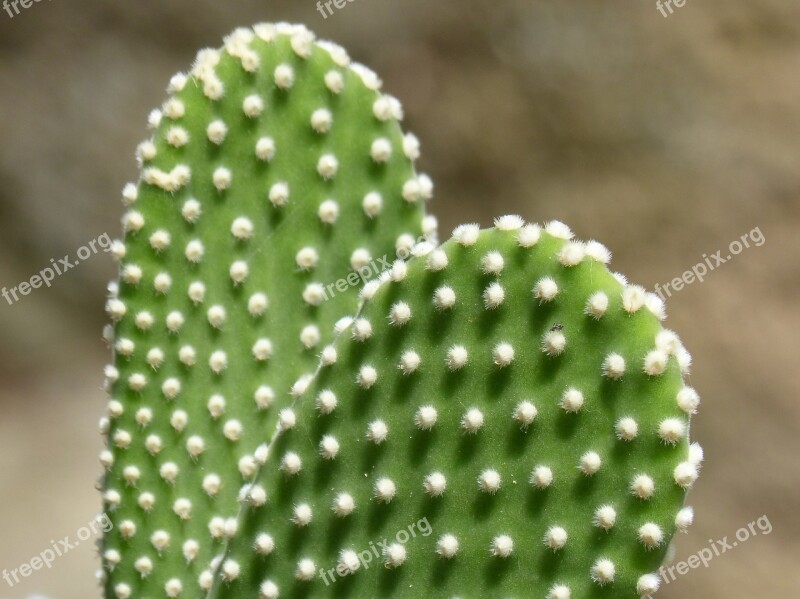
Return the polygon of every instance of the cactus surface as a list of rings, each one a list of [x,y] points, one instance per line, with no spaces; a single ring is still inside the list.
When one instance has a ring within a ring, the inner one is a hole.
[[[335,321],[357,310],[359,286],[424,237],[435,235],[435,220],[424,217],[424,204],[432,192],[429,178],[416,174],[412,163],[420,151],[415,137],[401,132],[402,108],[397,100],[380,92],[381,82],[368,68],[351,62],[343,48],[317,40],[305,27],[280,24],[237,30],[226,39],[223,50],[201,50],[190,73],[171,78],[168,100],[149,117],[153,136],[137,148],[142,177],[123,191],[127,211],[123,219],[125,238],[113,247],[121,263],[119,283],[112,286],[107,309],[114,322],[114,364],[107,369],[112,400],[102,426],[110,444],[100,458],[108,470],[104,486],[105,507],[116,525],[105,539],[103,551],[108,597],[198,597],[210,583],[209,562],[229,536],[238,511],[240,487],[258,467],[257,447],[270,439],[294,381],[316,368],[321,351],[333,339]]]
[[[635,597],[657,590],[656,571],[675,532],[687,529],[694,514],[682,505],[702,462],[702,450],[689,443],[689,424],[700,398],[683,381],[691,360],[676,334],[663,328],[664,308],[659,299],[607,270],[610,253],[600,242],[576,242],[567,226],[555,221],[540,227],[515,216],[500,217],[490,231],[462,224],[444,246],[436,247],[435,219],[423,212],[433,184],[413,169],[419,142],[399,129],[403,111],[397,100],[380,92],[380,79],[332,43],[319,41],[303,26],[280,24],[235,30],[221,50],[202,50],[190,73],[173,77],[169,99],[149,118],[154,137],[138,146],[141,180],[125,187],[124,239],[113,248],[122,264],[107,304],[115,362],[106,369],[111,399],[100,429],[106,434],[104,504],[115,525],[103,540],[104,587],[107,599],[334,597],[538,597],[549,599]]]

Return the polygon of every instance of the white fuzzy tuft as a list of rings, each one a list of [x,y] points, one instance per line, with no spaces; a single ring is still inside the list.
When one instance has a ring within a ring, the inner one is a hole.
[[[622,291],[622,304],[625,311],[632,314],[638,311],[644,306],[646,299],[646,292],[643,287],[636,285],[626,285]]]
[[[610,560],[602,557],[595,562],[591,569],[591,574],[592,580],[601,586],[613,582],[615,577],[615,564]]]
[[[493,556],[501,558],[506,558],[510,557],[514,550],[514,543],[512,538],[508,535],[503,534],[497,536],[493,539],[490,547],[490,551]]]
[[[631,417],[622,417],[615,423],[615,433],[618,439],[624,441],[633,441],[638,435],[639,430],[637,421]]]
[[[279,588],[274,582],[270,580],[265,580],[259,587],[259,599],[278,599],[279,595]]]
[[[570,228],[562,222],[555,220],[545,223],[545,231],[550,235],[556,238],[567,240],[572,239],[574,235]]]
[[[644,500],[649,499],[655,494],[655,484],[652,478],[645,474],[639,474],[634,477],[631,483],[630,488],[632,494],[637,497]]]
[[[396,326],[402,326],[408,323],[411,319],[412,315],[410,306],[405,302],[400,301],[394,304],[391,308],[390,313],[388,318],[391,325]]]
[[[252,237],[254,227],[252,222],[249,218],[242,216],[243,217],[238,217],[232,222],[230,231],[233,236],[240,241],[244,241]]]
[[[478,239],[480,231],[479,225],[475,224],[463,224],[455,228],[452,235],[456,242],[465,247],[468,247],[474,245]]]
[[[412,133],[408,133],[404,136],[403,143],[403,152],[408,159],[412,161],[418,160],[421,154],[420,149],[420,143],[417,137]]]
[[[658,591],[660,587],[660,580],[658,576],[654,574],[647,574],[640,577],[637,582],[636,590],[641,595],[650,595]]]
[[[600,469],[602,465],[602,460],[599,454],[593,451],[588,451],[581,456],[579,463],[579,469],[587,476],[591,476],[597,473]]]
[[[355,341],[362,342],[366,341],[372,336],[373,330],[370,321],[365,318],[357,318],[352,325],[352,336]]]
[[[330,131],[333,124],[333,117],[330,111],[324,108],[321,108],[314,111],[311,116],[310,125],[315,132],[321,134],[327,133]]]
[[[686,426],[683,420],[676,418],[668,418],[661,421],[658,428],[659,437],[667,444],[674,445],[684,437],[686,433]]]
[[[473,434],[477,433],[484,425],[484,414],[477,408],[470,408],[463,416],[461,420],[461,427],[467,432]]]
[[[192,240],[186,245],[185,252],[185,256],[188,261],[192,263],[198,263],[202,260],[205,253],[205,248],[201,241],[197,240]]]
[[[697,467],[694,463],[687,461],[679,464],[674,470],[674,480],[679,486],[685,489],[691,488],[698,477],[698,472]]]
[[[202,212],[201,204],[195,199],[189,198],[183,205],[181,211],[182,216],[188,223],[193,224],[197,222]]]
[[[385,163],[392,157],[392,146],[390,141],[385,138],[379,138],[374,140],[371,146],[370,153],[371,158],[377,163]]]
[[[490,274],[497,275],[501,273],[505,264],[503,256],[497,251],[491,251],[482,257],[481,262],[482,269],[485,274]]]
[[[293,68],[286,64],[281,64],[276,67],[274,73],[274,79],[276,86],[283,90],[289,90],[293,85],[295,80],[295,76]]]
[[[439,556],[445,559],[449,559],[453,557],[458,553],[459,547],[458,539],[453,534],[444,534],[438,539],[436,551]]]
[[[308,581],[313,580],[316,575],[316,563],[311,559],[305,558],[298,561],[295,572],[295,579],[302,581]]]
[[[330,92],[336,95],[340,94],[344,89],[345,86],[344,79],[341,73],[335,70],[332,70],[327,72],[324,78],[325,84]]]
[[[373,103],[373,113],[376,118],[381,121],[387,121],[393,119],[398,121],[402,120],[404,115],[402,106],[399,100],[393,96],[387,95],[382,95]]]
[[[584,309],[584,313],[596,319],[600,319],[604,315],[608,308],[609,302],[608,297],[603,291],[596,292],[588,298],[586,305]]]
[[[484,289],[483,296],[484,305],[487,310],[491,310],[495,309],[501,305],[505,298],[505,291],[502,285],[496,282],[492,283]]]
[[[261,533],[257,535],[254,545],[255,552],[263,556],[271,554],[275,547],[274,538],[270,535],[265,533]]]
[[[558,260],[564,267],[574,267],[581,263],[585,257],[586,253],[585,247],[582,242],[574,241],[570,241],[564,245],[557,255]]]
[[[338,400],[335,394],[330,390],[323,390],[318,395],[316,399],[316,405],[318,410],[323,414],[330,414],[335,410],[338,404]]]
[[[379,445],[385,441],[388,436],[388,428],[386,424],[383,420],[375,420],[369,423],[366,437],[371,441],[377,445]]]
[[[229,269],[229,275],[235,286],[238,285],[245,281],[249,275],[249,267],[246,261],[239,260],[232,263]]]
[[[280,431],[287,431],[293,429],[296,425],[297,419],[296,412],[291,408],[284,408],[279,412],[278,419],[278,427]]]
[[[553,473],[550,467],[543,465],[537,465],[534,469],[529,480],[530,484],[540,489],[547,489],[552,483],[554,478]]]
[[[602,372],[604,376],[616,380],[620,379],[625,372],[626,364],[624,359],[619,353],[610,353],[605,358],[602,364]]]
[[[550,588],[547,599],[571,599],[571,592],[570,587],[565,585],[557,584]]]
[[[299,339],[302,345],[307,349],[314,347],[321,341],[321,333],[318,326],[311,324],[305,326],[300,333]]]
[[[611,259],[611,252],[606,246],[596,241],[592,240],[585,244],[585,252],[588,257],[604,264],[610,263]]]
[[[549,528],[544,537],[544,542],[546,546],[555,551],[562,549],[566,544],[568,540],[568,536],[567,532],[563,527],[557,526],[553,526]]]
[[[494,219],[494,226],[501,231],[515,231],[521,229],[525,223],[524,219],[518,215],[505,215]]]
[[[263,315],[268,308],[269,304],[266,294],[258,292],[252,295],[248,300],[248,311],[252,317],[257,317]]]
[[[405,561],[407,557],[407,553],[404,545],[399,543],[393,543],[384,550],[385,566],[390,569],[396,568],[402,565]]]
[[[515,351],[512,345],[505,342],[500,342],[493,349],[493,362],[501,368],[509,366],[514,361],[515,355]]]
[[[426,477],[423,483],[423,488],[427,494],[433,497],[440,497],[446,489],[447,483],[445,476],[441,472],[435,471]]]
[[[460,345],[455,345],[448,349],[446,361],[449,369],[454,371],[460,369],[467,363],[468,357],[468,353],[465,347]],[[511,359],[513,360],[513,351],[512,349]],[[509,354],[505,353],[506,357]]]
[[[362,64],[353,62],[350,66],[351,70],[358,75],[364,85],[370,90],[377,91],[382,87],[383,83],[376,73]]]
[[[648,550],[656,548],[662,544],[664,540],[664,534],[661,528],[656,523],[649,522],[641,526],[638,531],[638,536],[640,541]]]
[[[414,350],[407,350],[401,356],[400,361],[398,366],[404,374],[410,374],[416,371],[420,364],[421,358]]]
[[[562,354],[566,347],[566,338],[562,331],[558,330],[550,330],[544,334],[541,344],[542,351],[550,356],[557,356]]]
[[[702,447],[699,443],[695,442],[690,444],[689,451],[689,456],[688,461],[695,465],[698,469],[701,467],[704,460],[704,451]]]
[[[233,180],[233,176],[231,170],[225,167],[219,167],[214,172],[212,176],[212,180],[215,188],[221,192],[230,188]]]
[[[339,517],[345,517],[349,515],[354,511],[356,507],[354,498],[348,493],[342,492],[337,494],[333,501],[332,510]]]
[[[355,551],[347,549],[340,552],[338,565],[337,566],[337,572],[342,571],[346,576],[355,573],[360,567],[360,561],[358,555]]]
[[[664,301],[656,294],[648,292],[645,301],[645,307],[660,321],[666,320],[666,310]]]
[[[288,204],[290,197],[290,191],[288,183],[284,182],[279,182],[272,185],[268,193],[268,198],[274,207],[279,208],[286,206]]]
[[[442,249],[435,249],[427,256],[426,268],[431,271],[435,272],[439,272],[445,269],[449,263],[447,255]]]
[[[668,365],[669,356],[661,350],[652,350],[645,357],[643,365],[643,371],[650,376],[660,376],[665,372]]]
[[[686,533],[694,521],[694,511],[692,507],[685,507],[678,512],[675,518],[675,525],[678,531]]]
[[[550,277],[543,277],[536,282],[532,290],[534,297],[540,300],[540,303],[549,302],[555,299],[559,291],[557,283]]]
[[[330,180],[338,173],[339,163],[335,156],[331,154],[325,154],[319,158],[317,166],[317,171],[322,178],[326,180]]]
[[[415,425],[421,430],[431,430],[436,423],[438,418],[438,412],[432,405],[426,405],[419,408],[416,413],[414,419]]]
[[[264,161],[270,161],[274,158],[276,151],[275,141],[270,137],[262,137],[256,142],[255,153],[258,159]]]
[[[605,530],[609,530],[615,526],[617,517],[617,511],[610,505],[602,505],[595,511],[593,523],[597,527]]]
[[[264,109],[264,100],[259,96],[254,94],[248,96],[243,100],[242,109],[245,115],[249,118],[255,118],[261,115]]]
[[[456,295],[453,289],[448,286],[442,286],[437,289],[434,294],[433,302],[437,310],[446,310],[451,308],[455,305],[456,299]]]
[[[374,493],[377,500],[386,503],[390,503],[396,494],[396,486],[394,482],[387,478],[382,478],[377,480],[374,486]]]
[[[378,376],[376,369],[370,365],[363,365],[360,369],[356,379],[357,384],[364,389],[369,389],[376,383]]]
[[[287,452],[280,461],[280,468],[286,475],[297,475],[302,469],[302,461],[299,455],[293,452]]]
[[[517,404],[514,410],[513,415],[514,420],[520,423],[522,430],[526,430],[534,421],[538,414],[538,410],[532,402],[525,400]]]
[[[700,397],[694,389],[690,387],[684,387],[677,393],[677,404],[681,410],[688,414],[694,414],[696,413],[700,403]]]
[[[488,494],[492,495],[499,491],[502,484],[502,480],[500,475],[495,469],[486,469],[478,476],[478,485],[480,490]]]
[[[381,212],[383,208],[383,199],[380,193],[374,191],[366,194],[362,202],[362,208],[364,212],[368,217],[373,218],[377,217]]]
[[[560,400],[560,407],[569,413],[577,413],[583,407],[585,400],[583,393],[579,390],[574,388],[569,388],[564,391]]]
[[[224,141],[228,132],[228,128],[224,121],[220,120],[215,120],[207,125],[206,134],[209,140],[216,145],[221,145]]]
[[[541,236],[541,227],[536,224],[526,224],[518,231],[517,240],[520,247],[527,248],[535,246],[538,242]]]

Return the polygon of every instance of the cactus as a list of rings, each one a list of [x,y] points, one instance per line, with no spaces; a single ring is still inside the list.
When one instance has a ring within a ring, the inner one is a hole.
[[[419,144],[400,130],[401,105],[378,91],[379,79],[330,42],[318,42],[302,27],[282,24],[233,32],[222,51],[203,50],[189,75],[172,78],[169,101],[150,117],[155,137],[140,146],[141,182],[126,187],[125,239],[114,246],[122,266],[108,302],[116,361],[107,370],[112,399],[101,429],[106,434],[104,500],[116,526],[103,540],[105,591],[109,599],[160,597],[252,598],[303,597],[633,597],[654,592],[671,536],[692,524],[693,512],[682,504],[702,462],[702,450],[688,441],[690,418],[700,399],[683,381],[691,360],[676,334],[663,328],[664,306],[658,298],[607,269],[611,253],[599,242],[578,243],[567,226],[555,221],[540,227],[515,216],[500,217],[490,231],[462,224],[446,244],[436,247],[435,219],[423,213],[433,185],[413,168]],[[357,272],[376,257],[380,266],[365,285]]]
[[[336,344],[336,360],[331,356],[285,416],[290,423],[272,444],[268,462],[254,487],[268,494],[266,506],[249,505],[222,566],[217,596],[414,597],[632,597],[657,590],[655,571],[665,556],[669,538],[692,521],[691,509],[682,509],[685,493],[697,476],[700,456],[688,444],[689,413],[695,409],[694,392],[682,383],[687,355],[675,333],[662,328],[663,306],[639,287],[625,284],[605,268],[610,253],[599,243],[577,243],[563,224],[524,225],[518,216],[498,219],[497,229],[480,232],[475,224],[457,228],[452,239],[438,249],[420,248],[410,263],[397,262],[386,284],[371,283],[363,290],[368,302]]]
[[[106,510],[113,514],[116,526],[103,543],[109,597],[199,596],[198,580],[226,533],[209,529],[209,523],[236,518],[242,474],[256,468],[255,449],[269,438],[294,380],[316,368],[320,351],[332,340],[334,322],[358,309],[358,284],[427,235],[435,235],[435,220],[424,216],[424,203],[432,194],[430,179],[414,172],[413,161],[419,153],[417,139],[400,131],[401,106],[397,100],[380,92],[381,82],[368,68],[351,62],[343,48],[315,39],[305,27],[278,24],[234,31],[221,50],[201,50],[189,75],[178,74],[170,81],[168,101],[150,116],[153,137],[138,146],[141,180],[122,191],[128,210],[123,219],[125,238],[113,247],[121,262],[119,283],[112,286],[107,309],[113,320],[114,365],[108,368],[111,401],[102,428],[108,432],[109,447],[100,458],[108,470],[104,486]]]

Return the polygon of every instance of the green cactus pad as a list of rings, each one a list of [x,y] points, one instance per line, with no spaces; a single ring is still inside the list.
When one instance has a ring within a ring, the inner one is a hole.
[[[691,524],[692,510],[681,506],[701,464],[701,451],[688,442],[689,416],[697,406],[697,395],[682,382],[690,358],[675,334],[662,328],[663,306],[657,298],[608,271],[609,250],[597,242],[579,243],[564,224],[531,225],[514,216],[497,219],[495,229],[479,232],[477,225],[461,226],[441,248],[419,247],[410,263],[398,263],[382,285],[368,284],[363,293],[369,300],[290,411],[283,413],[288,425],[269,447],[269,455],[254,488],[267,493],[266,504],[245,509],[210,597],[272,599],[276,597],[613,598],[636,597],[653,591],[671,536]]]
[[[400,102],[380,92],[381,82],[369,69],[351,62],[343,48],[317,40],[305,27],[280,24],[238,30],[228,37],[222,50],[201,50],[189,75],[177,74],[170,83],[168,100],[150,116],[152,138],[138,146],[141,180],[125,187],[125,238],[113,247],[121,262],[119,283],[112,286],[107,311],[116,323],[108,338],[115,348],[114,364],[106,370],[112,399],[101,429],[108,434],[109,448],[100,456],[108,471],[104,485],[105,506],[115,525],[104,541],[103,554],[108,598],[200,597],[211,583],[210,562],[233,533],[242,486],[255,471],[261,458],[257,448],[273,435],[281,407],[291,401],[290,387],[304,373],[314,372],[323,348],[333,340],[336,320],[357,310],[360,275],[371,277],[425,236],[435,237],[435,220],[424,216],[424,203],[433,194],[430,180],[412,168],[419,151],[416,138],[400,131]]]

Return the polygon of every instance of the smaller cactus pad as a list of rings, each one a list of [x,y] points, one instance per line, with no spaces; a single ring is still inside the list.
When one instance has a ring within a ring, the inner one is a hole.
[[[688,442],[690,416],[697,408],[697,394],[682,381],[691,359],[674,333],[662,327],[663,304],[654,296],[608,271],[609,251],[598,242],[579,243],[561,222],[540,227],[510,215],[497,220],[493,230],[480,231],[476,225],[460,226],[442,247],[419,245],[410,263],[397,262],[382,284],[368,284],[363,292],[367,303],[327,354],[315,378],[303,381],[300,397],[281,414],[282,431],[265,453],[266,464],[243,491],[264,501],[249,502],[226,554],[217,557],[218,577],[210,597],[230,599],[292,597],[433,597],[475,599],[487,597],[559,599],[639,597],[658,589],[657,571],[673,534],[691,524],[692,510],[683,506],[686,493],[697,477],[702,453]]]

